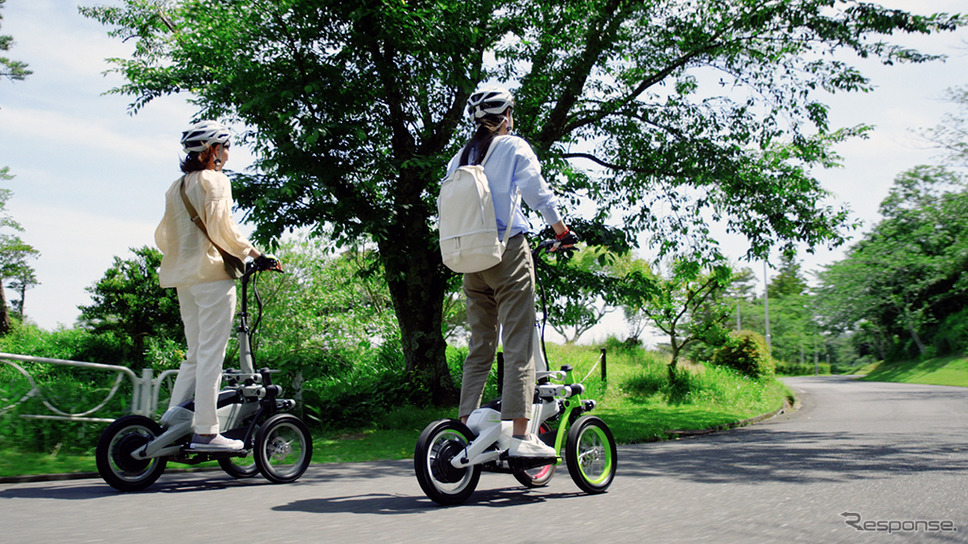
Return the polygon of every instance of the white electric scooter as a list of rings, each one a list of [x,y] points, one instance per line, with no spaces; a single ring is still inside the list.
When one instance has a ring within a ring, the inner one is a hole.
[[[306,425],[296,416],[287,412],[295,406],[295,401],[281,398],[282,388],[271,381],[272,370],[265,368],[255,372],[250,340],[262,316],[262,302],[256,286],[255,274],[267,270],[281,270],[277,260],[266,259],[247,263],[245,272],[241,278],[242,294],[238,333],[240,369],[233,369],[222,372],[226,386],[219,394],[217,402],[220,433],[227,437],[243,441],[245,449],[240,451],[200,452],[189,448],[193,432],[194,401],[190,401],[168,409],[158,422],[141,415],[128,415],[115,420],[101,434],[96,451],[96,462],[99,474],[112,487],[125,492],[145,489],[160,477],[168,461],[193,465],[214,459],[226,473],[237,478],[252,477],[259,473],[274,483],[287,483],[297,480],[309,466],[312,454],[312,441]],[[258,307],[258,318],[250,331],[247,312],[248,288],[251,282]]]
[[[444,419],[433,422],[420,435],[415,449],[414,466],[417,479],[422,489],[429,498],[441,505],[461,504],[475,491],[482,470],[512,474],[523,486],[536,487],[547,485],[561,461],[562,451],[573,481],[584,491],[592,494],[604,492],[613,480],[617,464],[617,452],[614,437],[606,424],[600,418],[581,414],[595,408],[595,401],[582,399],[585,387],[573,379],[572,367],[565,365],[558,371],[549,371],[543,349],[543,323],[535,327],[535,350],[536,386],[529,431],[556,449],[558,456],[557,462],[516,460],[508,457],[512,429],[510,421],[502,421],[500,415],[500,398],[470,413],[466,426],[457,419]],[[535,262],[542,252],[559,249],[554,241],[541,242],[532,252]],[[542,290],[542,310],[546,314],[546,306]]]

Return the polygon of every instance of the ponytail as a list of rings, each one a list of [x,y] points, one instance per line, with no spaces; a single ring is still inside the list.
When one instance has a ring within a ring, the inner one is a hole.
[[[469,164],[479,164],[486,155],[491,143],[503,124],[507,122],[507,109],[503,114],[499,115],[493,114],[488,114],[477,120],[478,124],[478,128],[470,140],[465,146],[461,155],[460,162],[461,166]],[[476,150],[476,155],[472,163],[470,160],[470,155],[472,150]]]

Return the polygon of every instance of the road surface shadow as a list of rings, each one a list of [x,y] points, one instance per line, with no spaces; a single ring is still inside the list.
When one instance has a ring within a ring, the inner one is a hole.
[[[272,508],[273,511],[300,512],[322,514],[342,513],[395,515],[419,513],[447,507],[440,506],[424,496],[371,493],[369,494],[338,497],[323,497],[297,501]],[[482,507],[495,508],[532,504],[577,497],[586,495],[577,492],[563,493],[548,493],[543,491],[520,488],[478,490],[465,502],[459,505],[462,508]]]
[[[683,440],[676,443],[659,443],[621,448],[616,478],[635,478],[663,476],[704,483],[736,483],[759,484],[774,482],[805,484],[891,478],[899,475],[930,472],[949,472],[968,477],[968,444],[940,441],[932,443],[895,434],[867,434],[857,437],[847,433],[827,432],[792,432],[766,428],[747,428],[740,430]]]
[[[91,479],[89,484],[78,484],[79,480],[51,482],[45,485],[39,485],[35,483],[11,486],[5,489],[0,489],[0,499],[9,498],[79,500],[95,499],[114,496],[159,493],[181,493],[272,484],[258,477],[250,479],[236,479],[229,476],[210,471],[185,473],[163,474],[159,480],[144,490],[125,493],[116,490],[99,479]]]

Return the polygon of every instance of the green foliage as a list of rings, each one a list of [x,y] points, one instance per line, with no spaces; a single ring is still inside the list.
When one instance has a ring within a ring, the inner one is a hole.
[[[667,357],[640,349],[627,348],[609,352],[609,380],[607,388],[598,376],[598,347],[550,344],[548,348],[551,367],[571,364],[588,389],[588,396],[600,401],[594,413],[607,421],[620,444],[667,438],[688,429],[726,428],[741,420],[775,410],[787,394],[777,382],[753,381],[727,369],[692,367],[684,371],[697,375],[683,380],[689,387],[680,386],[680,398],[672,403],[668,398]],[[370,411],[374,421],[364,422],[330,403],[348,421],[362,421],[358,427],[341,428],[337,425],[322,426],[307,417],[312,426],[315,447],[313,461],[317,463],[409,458],[418,435],[428,422],[455,415],[455,407],[433,408],[402,402],[393,406],[386,392],[395,389],[391,386],[383,389],[384,406],[357,402],[358,409]],[[29,422],[10,414],[0,414],[0,476],[62,472],[94,471],[93,449],[101,424],[67,424],[59,431],[52,426],[43,431],[46,437],[37,438],[36,421]],[[640,373],[651,372],[660,390],[659,394],[635,383]],[[447,357],[458,369],[467,351],[451,347]],[[366,366],[375,373],[367,386],[378,391],[376,374],[386,361]],[[0,365],[0,384],[10,384],[12,375],[4,374],[6,365]],[[384,356],[397,358],[397,368],[402,367],[399,351],[388,350]],[[353,399],[352,386],[342,388],[346,399]],[[399,375],[391,373],[384,375],[386,380],[400,379]]]
[[[765,340],[760,334],[752,331],[740,331],[731,334],[725,344],[716,351],[712,361],[715,365],[731,368],[746,376],[756,379],[770,379],[774,374],[775,364],[766,345]]]
[[[723,324],[728,314],[721,295],[730,282],[732,271],[730,267],[720,263],[708,266],[694,260],[676,259],[669,264],[667,272],[656,279],[651,280],[655,286],[653,294],[644,298],[627,297],[625,303],[626,315],[644,314],[651,324],[667,336],[672,357],[669,372],[673,376],[681,355],[690,344],[700,342],[715,346],[722,342],[722,337],[725,332]]]
[[[378,247],[400,329],[407,371],[441,403],[454,395],[444,356],[442,306],[451,276],[441,265],[435,244],[433,214],[445,163],[470,133],[462,112],[468,95],[483,81],[502,80],[516,88],[518,127],[537,150],[546,176],[572,205],[584,199],[595,205],[579,231],[593,233],[611,216],[620,215],[626,241],[647,230],[661,254],[685,251],[709,261],[719,254],[707,224],[710,217],[750,239],[750,255],[763,255],[771,247],[841,243],[848,214],[823,204],[827,195],[809,169],[837,162],[829,146],[866,130],[829,128],[821,93],[869,89],[869,81],[852,66],[816,52],[843,48],[888,62],[921,62],[935,58],[884,41],[894,31],[924,34],[957,29],[965,23],[956,15],[917,16],[864,3],[803,0],[764,3],[704,1],[611,2],[511,0],[498,4],[490,0],[369,0],[351,3],[334,0],[237,1],[179,0],[159,4],[127,0],[117,7],[83,7],[80,12],[111,27],[111,35],[134,44],[133,58],[114,60],[126,83],[114,91],[134,97],[134,112],[157,97],[189,90],[201,116],[231,119],[246,127],[243,139],[257,158],[257,172],[236,176],[236,197],[255,223],[258,237],[266,240],[294,228],[322,229],[329,224],[339,244],[370,235]]]
[[[372,351],[387,343],[392,344],[399,336],[381,266],[373,251],[362,246],[335,253],[326,238],[303,237],[284,241],[277,253],[286,269],[284,274],[262,274],[257,277],[257,287],[264,304],[264,314],[256,334],[254,347],[260,365],[303,373],[308,378],[347,374]],[[250,309],[254,307],[254,297],[250,294]]]
[[[918,166],[897,176],[893,188],[879,208],[884,219],[850,249],[843,260],[828,267],[821,273],[818,303],[824,327],[835,335],[849,340],[857,360],[903,361],[913,358],[931,360],[934,356],[963,352],[968,346],[968,329],[964,326],[968,301],[968,284],[965,279],[968,230],[965,211],[968,207],[968,180],[965,176],[968,155],[964,137],[968,124],[968,87],[949,90],[949,99],[958,109],[944,117],[941,123],[926,134],[947,154],[942,158],[944,166]]]
[[[85,422],[26,419],[19,417],[25,414],[51,415],[50,409],[41,403],[45,400],[63,412],[78,413],[93,409],[104,401],[115,383],[115,375],[93,370],[34,363],[19,363],[30,375],[32,382],[12,366],[0,363],[0,450],[12,448],[22,451],[80,453],[91,453],[102,424]],[[17,324],[10,333],[0,338],[0,351],[48,358],[80,360],[112,364],[110,339],[93,337],[88,331],[76,329],[47,332],[30,325]],[[109,417],[122,414],[131,398],[130,382],[123,381],[111,401],[99,410],[96,417]],[[34,386],[40,395],[25,398]]]
[[[385,416],[403,406],[421,406],[423,395],[409,386],[405,371],[403,357],[396,342],[388,342],[379,349],[370,352],[367,359],[357,360],[351,369],[346,373],[307,380],[304,393],[305,411],[310,420],[323,429],[334,429],[364,427],[378,422]]]
[[[605,247],[582,244],[581,249],[569,255],[543,256],[536,264],[540,285],[543,289],[548,306],[547,323],[570,343],[576,343],[583,334],[599,323],[604,316],[613,310],[616,299],[615,295],[623,281],[623,270],[618,264],[632,258],[630,252],[620,255],[611,252]]]
[[[0,351],[9,353],[57,359],[72,360],[110,364],[117,364],[126,362],[124,340],[117,337],[114,333],[94,334],[86,330],[74,328],[70,329],[59,328],[53,331],[45,331],[35,326],[27,324],[16,324],[8,335],[0,337]]]
[[[133,368],[142,368],[145,364],[146,338],[167,339],[182,338],[183,331],[176,291],[160,287],[158,276],[162,255],[157,249],[146,246],[131,250],[135,257],[128,259],[114,258],[114,263],[96,283],[87,289],[91,296],[93,303],[87,306],[79,306],[80,312],[79,323],[99,336],[116,337],[119,341],[118,349],[119,361],[127,360]]]
[[[962,354],[958,355],[892,362],[883,361],[873,365],[869,372],[862,379],[870,381],[883,381],[968,387],[968,359]]]
[[[825,375],[833,374],[834,370],[831,364],[825,363],[789,363],[780,361],[776,361],[775,372],[777,375],[786,376]]]
[[[958,173],[939,167],[921,166],[899,175],[889,195],[881,204],[882,221],[849,250],[843,260],[826,267],[820,275],[817,306],[827,330],[852,334],[860,355],[870,354],[880,359],[901,360],[913,357],[929,357],[938,350],[958,350],[968,343],[968,338],[957,336],[956,316],[968,303],[968,282],[964,273],[968,268],[968,181]]]
[[[10,282],[5,286],[17,290],[21,297],[19,301],[14,301],[13,306],[19,316],[23,316],[25,294],[27,289],[38,284],[34,269],[27,262],[32,259],[36,259],[39,255],[39,251],[23,241],[17,233],[22,232],[23,228],[7,211],[7,203],[13,193],[7,189],[0,189],[0,249],[0,334],[5,334],[9,331],[11,326],[4,288],[4,281]],[[0,181],[12,179],[8,167],[0,167]]]

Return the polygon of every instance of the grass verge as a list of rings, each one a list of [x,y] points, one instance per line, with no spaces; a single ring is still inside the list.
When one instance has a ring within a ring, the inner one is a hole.
[[[888,363],[884,362],[879,363],[866,370],[866,374],[861,380],[926,384],[933,385],[968,386],[968,359],[963,355],[956,356],[939,357],[920,360]]]

